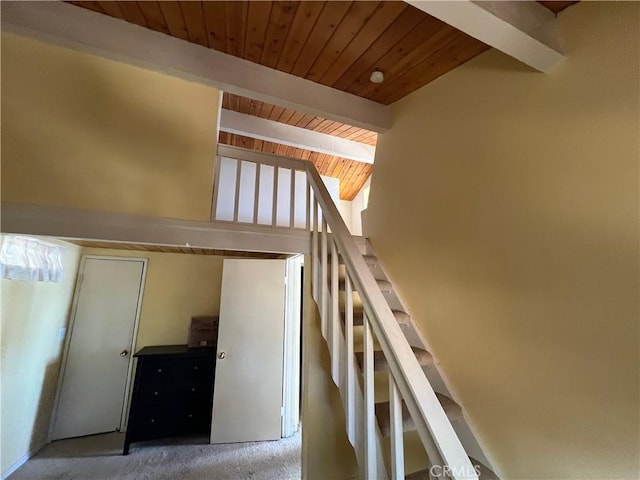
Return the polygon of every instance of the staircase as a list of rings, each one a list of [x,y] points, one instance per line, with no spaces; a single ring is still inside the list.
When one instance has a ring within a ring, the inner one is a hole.
[[[394,316],[425,375],[435,390],[437,398],[466,450],[480,480],[489,480],[498,479],[497,475],[487,466],[489,463],[467,423],[462,408],[452,397],[425,342],[384,271],[369,241],[359,238],[360,249],[364,250],[363,257],[379,288],[393,312]],[[375,412],[376,422],[386,445],[391,432],[391,407],[389,399],[389,365],[377,341],[373,350]],[[404,402],[402,408],[402,427],[405,452],[404,467],[405,479],[429,479],[429,463],[428,456],[416,432],[416,426]],[[363,329],[364,307],[358,292],[353,292],[353,303],[354,350],[361,381],[364,363],[363,340]],[[345,319],[346,278],[346,268],[341,258],[338,259],[339,273],[340,316],[343,328]],[[385,461],[390,464],[388,447],[385,451]]]
[[[420,332],[384,271],[370,244],[364,238],[351,236],[317,171],[311,163],[220,145],[217,152],[220,157],[215,176],[215,195],[212,207],[212,223],[242,229],[259,238],[272,237],[275,231],[287,243],[294,238],[303,242],[304,246],[300,253],[311,253],[312,292],[320,314],[322,335],[326,339],[331,361],[331,377],[339,389],[345,414],[347,435],[357,457],[360,478],[365,479],[489,479],[497,478],[471,429],[466,415],[449,388]]]

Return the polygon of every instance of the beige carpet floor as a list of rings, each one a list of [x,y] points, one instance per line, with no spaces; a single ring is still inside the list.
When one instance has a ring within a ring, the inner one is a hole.
[[[277,441],[213,445],[208,444],[205,438],[191,437],[133,444],[128,456],[121,456],[124,434],[112,433],[59,441],[49,444],[12,475],[8,480],[96,480],[100,479],[135,480],[232,480],[242,479],[263,480],[292,480],[301,478],[301,438],[299,433],[290,438]]]

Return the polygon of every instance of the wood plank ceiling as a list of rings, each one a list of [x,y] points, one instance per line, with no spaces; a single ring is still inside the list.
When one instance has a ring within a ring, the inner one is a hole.
[[[484,44],[403,2],[395,1],[171,1],[76,1],[71,3],[291,74],[385,104],[392,103],[489,48]],[[382,84],[372,84],[369,79],[371,72],[376,69],[383,71],[386,79]]]
[[[488,46],[411,6],[401,1],[140,1],[72,1],[71,3],[291,74],[385,104],[394,102],[487,50]],[[556,13],[574,2],[560,1],[539,2]],[[380,84],[371,83],[369,77],[373,70],[383,71],[386,80]]]
[[[109,242],[86,240],[64,240],[70,243],[87,248],[98,248],[137,251],[169,253],[176,253],[202,255],[212,255],[228,257],[258,258],[261,259],[274,259],[287,258],[287,254],[260,252],[252,252],[225,250],[208,249],[189,247],[168,246],[144,244],[113,242]]]
[[[273,154],[301,159],[313,162],[320,174],[338,178],[340,182],[340,198],[344,200],[352,200],[358,193],[372,172],[372,165],[343,158],[256,139],[239,135],[220,132],[219,143],[226,144]],[[377,133],[285,108],[224,92],[223,97],[223,108],[304,128],[375,146],[377,139]]]

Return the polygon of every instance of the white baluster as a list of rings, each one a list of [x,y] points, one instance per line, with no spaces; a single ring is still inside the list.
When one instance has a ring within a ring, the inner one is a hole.
[[[256,163],[255,181],[254,200],[253,223],[253,225],[257,225],[258,221],[259,200],[260,186],[260,179],[261,165],[260,163]]]
[[[331,356],[332,376],[336,385],[340,386],[340,360],[341,356],[340,347],[340,325],[339,302],[339,271],[338,252],[335,243],[332,237],[331,242],[331,290],[330,331],[330,344]]]
[[[345,278],[345,330],[346,370],[345,374],[346,380],[346,413],[347,427],[349,436],[354,442],[356,437],[355,422],[355,405],[356,401],[355,396],[355,380],[354,376],[355,368],[355,362],[353,342],[353,294],[351,280],[347,270]]]
[[[292,229],[294,228],[295,208],[295,193],[296,175],[296,171],[290,168],[290,215],[289,228]]]
[[[220,173],[220,169],[222,161],[222,157],[216,156],[216,162],[214,172],[214,179],[212,199],[212,204],[210,216],[210,221],[216,221],[216,215],[218,199],[219,191]]]
[[[274,170],[273,185],[272,208],[272,227],[275,227],[277,222],[277,207],[278,189],[278,185],[279,167],[275,165]]]
[[[305,224],[306,226],[305,228],[308,232],[310,229],[310,219],[311,215],[310,208],[311,186],[307,183],[306,193],[305,212],[306,213],[305,220]]]
[[[328,259],[327,229],[326,221],[323,216],[321,222],[322,227],[321,236],[321,272],[319,285],[321,289],[320,296],[321,298],[320,303],[321,325],[323,335],[326,340],[328,338],[327,323],[328,286],[328,267],[327,263]]]
[[[310,216],[312,216],[312,225],[311,229],[312,237],[312,275],[313,273],[312,292],[317,305],[319,301],[318,289],[319,283],[319,251],[318,244],[319,240],[318,217],[318,202],[314,199]]]
[[[403,438],[402,401],[399,391],[390,371],[389,372],[389,389],[390,411],[390,435],[391,457],[391,480],[397,480],[404,479],[404,457]]]
[[[364,369],[363,373],[364,377],[364,474],[366,479],[377,479],[377,473],[375,415],[374,390],[374,337],[366,314],[363,315],[364,336],[363,341],[364,355]]]
[[[240,192],[241,174],[242,166],[243,162],[239,160],[237,162],[235,187],[234,198],[233,223],[238,223],[239,207]]]

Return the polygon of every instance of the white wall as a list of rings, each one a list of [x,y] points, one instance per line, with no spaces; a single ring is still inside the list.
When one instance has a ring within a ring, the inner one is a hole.
[[[350,230],[353,235],[365,235],[362,219],[362,211],[367,209],[371,180],[371,175],[351,203],[351,211],[350,215],[351,221],[351,226]]]

